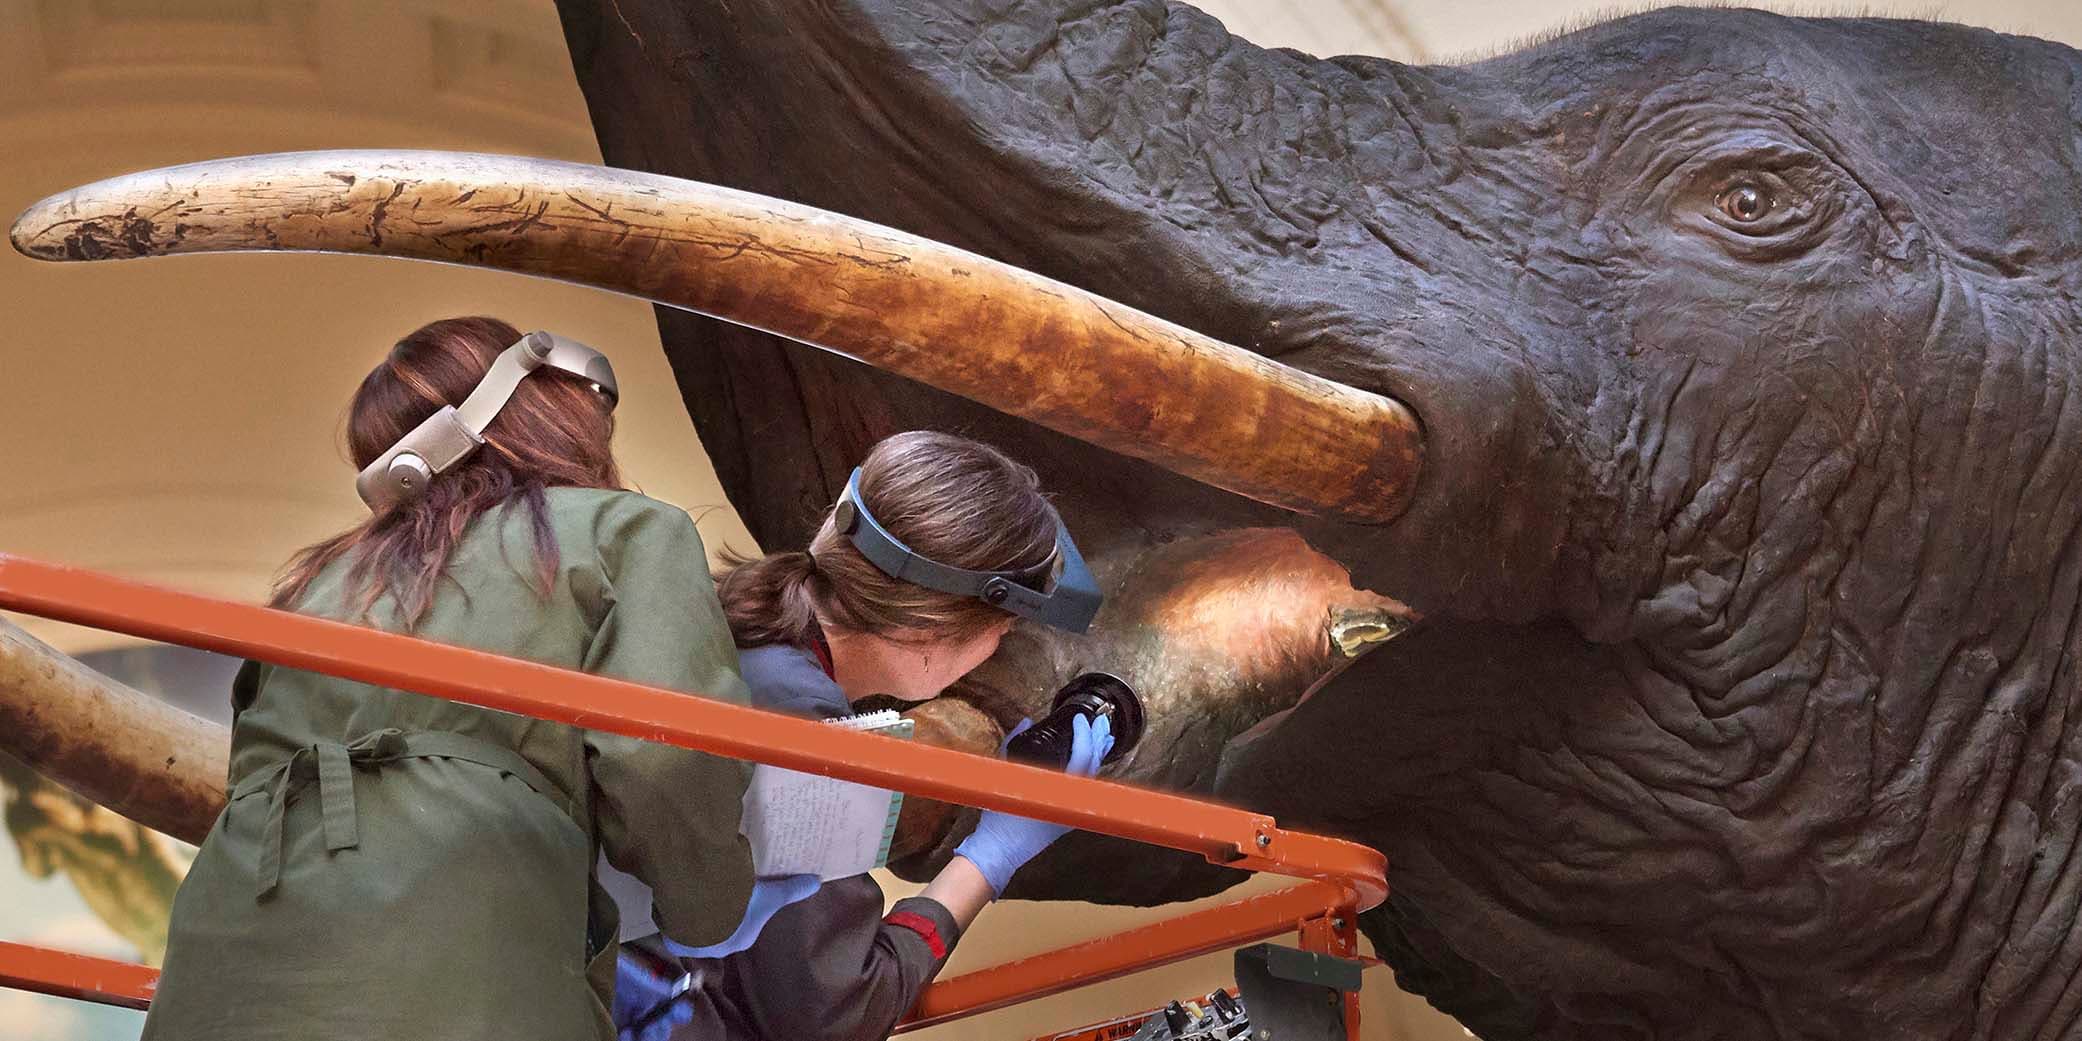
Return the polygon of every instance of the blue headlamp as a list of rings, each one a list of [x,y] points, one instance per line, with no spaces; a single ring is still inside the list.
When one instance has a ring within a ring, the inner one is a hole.
[[[1043,565],[1023,571],[975,571],[950,566],[917,554],[883,528],[865,507],[859,492],[860,470],[854,469],[834,511],[834,526],[877,568],[894,578],[951,595],[975,597],[1016,615],[1074,633],[1086,632],[1104,598],[1066,528],[1059,525],[1054,554]]]

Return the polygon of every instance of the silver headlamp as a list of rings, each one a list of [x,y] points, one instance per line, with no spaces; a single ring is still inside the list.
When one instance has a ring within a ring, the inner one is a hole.
[[[528,374],[545,365],[588,381],[614,405],[618,400],[618,386],[608,358],[590,347],[546,331],[532,331],[501,353],[461,406],[445,405],[362,470],[356,481],[356,491],[373,512],[422,496],[433,478],[454,468],[484,443],[484,432]]]

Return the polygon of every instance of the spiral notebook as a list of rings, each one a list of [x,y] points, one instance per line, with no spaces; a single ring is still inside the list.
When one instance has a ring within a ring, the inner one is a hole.
[[[755,874],[764,877],[812,874],[829,881],[861,874],[886,864],[902,805],[902,793],[762,764],[755,767],[743,801],[742,831],[751,845]],[[910,740],[915,725],[894,711],[886,710],[827,721],[831,725]]]

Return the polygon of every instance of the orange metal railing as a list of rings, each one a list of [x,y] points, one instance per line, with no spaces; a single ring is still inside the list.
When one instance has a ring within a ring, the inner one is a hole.
[[[0,941],[0,986],[136,1009],[147,1008],[158,977],[157,971],[141,965],[9,942]]]
[[[840,728],[666,690],[298,614],[173,591],[79,569],[0,554],[0,608],[575,725],[902,791],[913,795],[1004,811],[1194,853],[1226,866],[1308,879],[1303,885],[951,979],[929,986],[904,1030],[969,1015],[1297,929],[1309,947],[1349,955],[1352,916],[1386,899],[1385,859],[1375,850],[1351,842],[1280,829],[1272,818],[1242,809]],[[156,974],[140,967],[0,943],[0,984],[136,1007],[147,1004]]]

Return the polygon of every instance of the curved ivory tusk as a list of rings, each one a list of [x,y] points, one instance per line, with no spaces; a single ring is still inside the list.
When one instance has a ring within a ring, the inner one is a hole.
[[[0,618],[0,749],[79,795],[146,826],[189,843],[200,844],[225,804],[230,742],[228,730],[103,676]]]
[[[1402,403],[1303,372],[1084,291],[965,251],[841,215],[725,188],[648,174],[521,157],[416,151],[334,151],[251,156],[152,170],[92,184],[42,200],[20,216],[10,235],[18,251],[41,260],[80,260],[247,250],[363,253],[465,264],[549,277],[644,297],[830,350],[1248,497],[1290,509],[1366,522],[1387,522],[1405,506],[1422,460],[1418,421]]]

